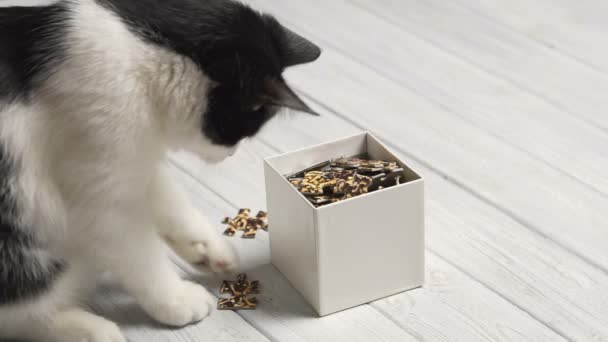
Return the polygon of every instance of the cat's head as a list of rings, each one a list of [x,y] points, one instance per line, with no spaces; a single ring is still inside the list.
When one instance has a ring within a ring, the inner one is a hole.
[[[283,108],[316,115],[287,84],[282,75],[286,68],[314,61],[320,56],[321,50],[313,43],[283,26],[272,16],[260,13],[239,2],[214,0],[171,0],[169,5],[153,1],[144,0],[135,2],[115,1],[114,6],[128,6],[123,9],[132,13],[133,17],[129,18],[130,23],[145,20],[143,28],[153,28],[155,32],[147,34],[147,38],[166,46],[181,55],[186,55],[209,81],[204,93],[200,94],[199,100],[206,100],[196,123],[198,137],[182,137],[183,148],[193,151],[208,161],[217,162],[233,154],[240,141],[255,134]],[[142,12],[153,10],[148,7],[157,7],[146,19],[142,19]],[[151,18],[163,18],[150,23]],[[158,11],[168,11],[159,15]]]
[[[214,83],[209,91],[207,108],[202,118],[201,133],[214,145],[216,152],[218,147],[223,148],[227,154],[231,154],[242,139],[255,135],[267,121],[274,117],[280,109],[287,108],[307,114],[317,115],[287,84],[282,75],[283,71],[289,67],[314,61],[320,56],[321,50],[314,44],[283,26],[271,16],[261,15],[244,7],[241,18],[233,18],[228,28],[232,31],[225,39],[217,42],[205,62],[205,72]]]

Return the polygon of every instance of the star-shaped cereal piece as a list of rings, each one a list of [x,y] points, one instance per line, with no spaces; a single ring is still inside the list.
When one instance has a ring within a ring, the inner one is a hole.
[[[238,230],[245,230],[247,226],[250,212],[250,209],[244,208],[239,210],[238,216],[231,218],[227,217],[221,222],[228,225],[228,228],[224,231],[224,235],[230,236],[234,236]]]
[[[264,211],[259,211],[255,218],[249,218],[244,232],[241,238],[255,238],[256,234],[259,229],[266,231],[268,231],[268,213]]]
[[[231,310],[254,309],[257,307],[257,298],[247,298],[251,294],[255,294],[259,293],[259,281],[248,281],[246,274],[239,274],[237,281],[223,281],[220,291],[221,294],[230,294],[231,298],[220,298],[218,301],[218,310]]]

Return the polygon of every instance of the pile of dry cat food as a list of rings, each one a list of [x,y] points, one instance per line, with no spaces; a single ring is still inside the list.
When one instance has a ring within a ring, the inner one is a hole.
[[[405,178],[405,171],[395,162],[357,158],[340,158],[327,161],[297,173],[287,176],[288,181],[296,188],[316,207],[337,202],[384,188],[400,184]]]

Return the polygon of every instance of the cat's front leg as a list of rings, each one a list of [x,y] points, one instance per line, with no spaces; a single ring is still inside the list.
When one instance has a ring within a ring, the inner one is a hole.
[[[98,230],[95,237],[96,245],[88,248],[90,252],[94,252],[100,267],[111,271],[117,279],[136,299],[140,305],[151,317],[160,322],[172,326],[182,326],[202,320],[209,314],[216,299],[203,287],[192,282],[181,279],[166,253],[166,248],[156,231],[153,220],[151,220],[147,211],[136,208],[121,208],[111,212],[111,216],[96,221],[102,229]]]
[[[234,271],[238,266],[239,262],[237,253],[231,244],[210,224],[208,219],[193,206],[179,185],[174,182],[168,172],[165,165],[160,166],[150,192],[150,197],[160,235],[175,252],[183,259],[201,271],[222,272]]]

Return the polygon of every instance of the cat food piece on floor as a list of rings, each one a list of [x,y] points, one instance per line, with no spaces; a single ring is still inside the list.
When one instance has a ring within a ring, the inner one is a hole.
[[[236,217],[232,218],[226,217],[222,222],[223,224],[227,224],[228,228],[224,231],[224,235],[230,236],[234,236],[237,231],[243,231],[242,238],[249,239],[255,238],[257,231],[261,229],[268,232],[268,213],[264,211],[259,211],[256,217],[250,217],[250,209],[240,209]]]
[[[245,229],[247,225],[247,221],[250,213],[250,209],[244,208],[240,209],[236,217],[233,218],[225,217],[222,223],[228,225],[228,228],[224,231],[224,235],[230,236],[234,236],[237,231]]]
[[[220,294],[230,294],[231,298],[218,298],[218,310],[247,310],[256,309],[258,302],[256,298],[248,298],[250,294],[259,294],[259,281],[249,281],[246,274],[239,274],[237,280],[238,281],[230,281],[224,280],[220,289]]]

